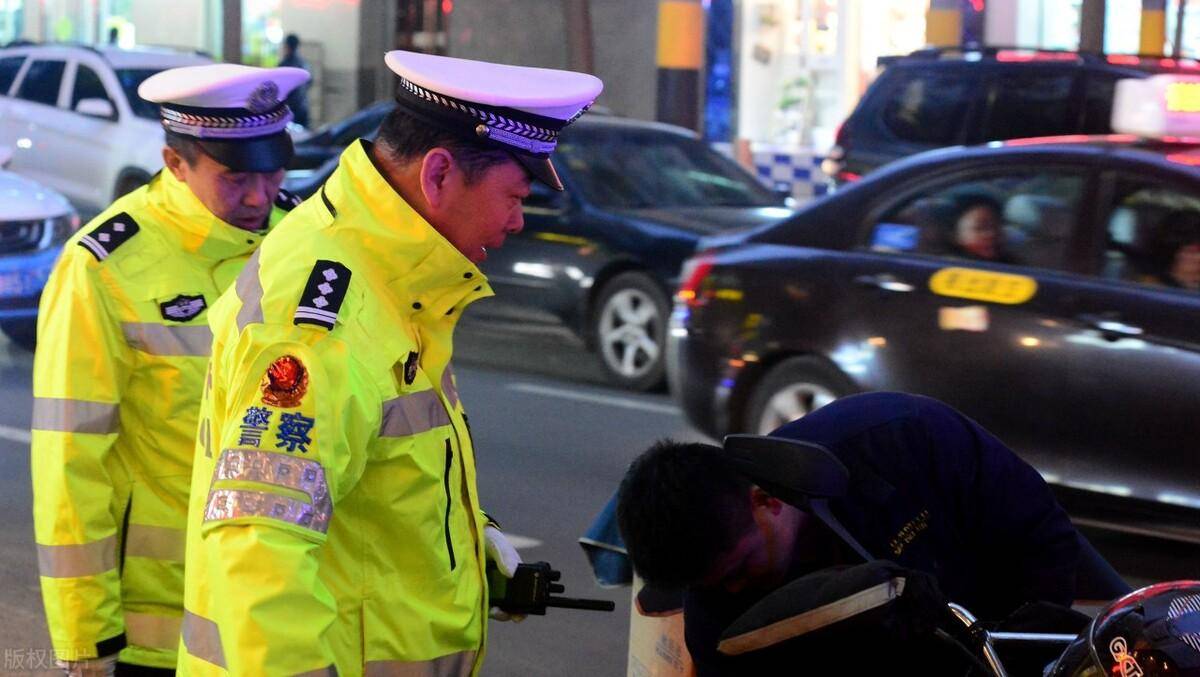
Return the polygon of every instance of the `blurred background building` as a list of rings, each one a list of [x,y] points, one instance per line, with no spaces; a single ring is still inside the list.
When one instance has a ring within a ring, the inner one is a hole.
[[[818,157],[833,143],[837,128],[875,76],[878,57],[911,52],[926,45],[986,44],[1057,49],[1193,56],[1200,39],[1200,1],[1179,0],[170,0],[0,0],[0,44],[13,40],[162,45],[205,51],[228,61],[271,66],[278,61],[285,34],[296,33],[302,38],[301,54],[315,75],[309,95],[313,124],[339,119],[371,102],[391,96],[394,81],[379,58],[388,49],[403,48],[448,55],[594,72],[607,83],[600,105],[621,116],[669,121],[692,127],[713,143]]]

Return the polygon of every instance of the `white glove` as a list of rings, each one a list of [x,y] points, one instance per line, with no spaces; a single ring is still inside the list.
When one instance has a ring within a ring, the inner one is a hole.
[[[117,654],[108,656],[78,661],[70,661],[56,660],[56,666],[63,670],[66,677],[115,677],[115,668],[118,658]]]
[[[518,552],[499,529],[489,524],[484,529],[486,558],[495,564],[497,569],[507,578],[512,578],[522,560]],[[525,619],[524,615],[509,614],[498,607],[492,607],[489,612],[489,616],[494,620],[519,622]]]

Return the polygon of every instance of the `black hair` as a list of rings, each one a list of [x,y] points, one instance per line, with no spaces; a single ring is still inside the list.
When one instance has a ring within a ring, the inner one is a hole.
[[[958,220],[967,212],[978,207],[986,207],[992,210],[1000,217],[1003,213],[1003,207],[997,199],[989,195],[982,193],[968,193],[957,196],[954,200],[954,211],[952,227],[956,227]]]
[[[297,50],[300,44],[300,40],[297,34],[293,33],[289,33],[285,38],[284,43],[288,49],[294,52]]]
[[[187,163],[189,167],[193,167],[203,151],[196,139],[171,131],[166,131],[165,138],[165,144],[179,154]]]
[[[1200,242],[1200,212],[1180,209],[1169,212],[1162,220],[1158,226],[1152,249],[1152,255],[1159,270],[1169,270],[1174,263],[1175,257],[1179,249],[1189,244]]]
[[[423,157],[428,151],[438,147],[447,149],[463,172],[468,185],[475,182],[491,167],[515,160],[509,152],[480,141],[468,140],[437,127],[423,122],[398,105],[382,122],[377,137],[377,144],[398,163],[405,164]]]
[[[733,546],[753,522],[749,499],[750,481],[731,471],[724,461],[724,451],[712,445],[661,440],[632,462],[620,486],[617,509],[618,524],[634,569],[648,583],[664,586],[681,587],[696,584],[709,572],[719,555]]]

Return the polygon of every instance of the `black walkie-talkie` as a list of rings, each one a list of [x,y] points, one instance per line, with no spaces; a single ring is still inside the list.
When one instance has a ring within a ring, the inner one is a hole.
[[[519,564],[512,579],[507,578],[489,563],[488,569],[489,597],[490,606],[497,607],[507,613],[521,615],[545,615],[548,607],[612,612],[616,607],[612,601],[553,596],[566,591],[565,587],[557,582],[561,577],[561,572],[552,569],[550,563],[544,562]]]

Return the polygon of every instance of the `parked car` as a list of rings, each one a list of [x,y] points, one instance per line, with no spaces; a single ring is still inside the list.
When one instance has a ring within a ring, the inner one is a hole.
[[[0,329],[15,343],[31,351],[36,341],[36,318],[41,292],[64,243],[80,225],[79,218],[65,197],[53,190],[3,169],[11,156],[10,150],[0,145]]]
[[[881,59],[882,71],[841,126],[822,169],[839,185],[858,178],[891,161],[938,147],[1053,135],[1111,133],[1110,118],[1114,84],[1119,80],[1163,73],[1200,74],[1200,63],[1195,60],[1096,54],[1068,51],[954,47],[922,49],[906,56]]]
[[[482,266],[498,296],[478,306],[478,312],[521,317],[524,321],[566,324],[587,342],[614,383],[632,389],[652,389],[664,382],[665,333],[671,289],[677,286],[680,266],[702,236],[786,218],[793,213],[782,196],[765,188],[750,174],[679,127],[604,116],[586,116],[564,131],[553,160],[567,190],[559,194],[537,183],[525,205],[525,229],[490,254]],[[336,167],[336,156],[317,169],[291,172],[284,187],[303,196],[312,195]]]
[[[1171,142],[1110,135],[1013,141],[981,147],[935,150],[892,164],[805,209],[789,220],[745,233],[706,239],[685,268],[671,323],[668,363],[672,392],[692,424],[716,438],[735,432],[766,433],[843,395],[862,391],[893,390],[925,394],[948,402],[990,429],[1060,487],[1125,499],[1125,506],[1200,508],[1200,415],[1200,142]],[[1189,539],[1200,539],[1193,512]]]
[[[157,105],[138,98],[136,88],[149,76],[168,68],[212,63],[206,55],[155,48],[124,50],[108,47],[49,44],[31,44],[0,49],[0,144],[14,148],[11,170],[60,191],[85,214],[98,213],[116,198],[145,183],[162,165],[163,130],[159,121]]]

